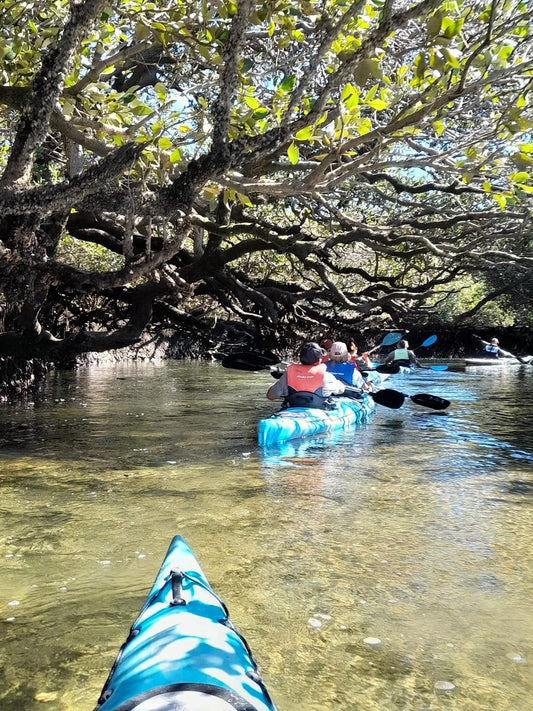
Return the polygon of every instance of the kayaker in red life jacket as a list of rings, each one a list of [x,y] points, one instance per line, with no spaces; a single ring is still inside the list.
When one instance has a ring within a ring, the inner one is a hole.
[[[326,363],[327,370],[337,378],[346,384],[364,390],[370,390],[372,386],[367,386],[356,364],[350,360],[350,355],[345,343],[341,342],[334,342],[330,352],[330,360]]]
[[[310,342],[303,345],[299,354],[300,364],[291,363],[281,377],[267,390],[267,398],[271,400],[285,398],[286,404],[290,407],[310,407],[327,409],[329,404],[327,400],[330,395],[338,395],[343,393],[345,388],[344,384],[328,372],[325,364],[320,361],[326,355],[326,351],[315,342]]]
[[[384,361],[384,364],[395,363],[399,365],[408,367],[412,365],[422,367],[415,354],[412,350],[409,350],[409,343],[405,340],[400,340],[397,345],[396,349],[391,352]]]
[[[347,346],[349,355],[349,361],[355,363],[359,370],[367,370],[372,368],[372,363],[367,353],[358,354],[358,348],[353,339],[354,338],[350,338]]]
[[[332,340],[328,339],[324,339],[320,342],[320,346],[326,351],[326,355],[321,359],[321,362],[325,363],[329,360],[330,356],[330,352],[333,344]]]

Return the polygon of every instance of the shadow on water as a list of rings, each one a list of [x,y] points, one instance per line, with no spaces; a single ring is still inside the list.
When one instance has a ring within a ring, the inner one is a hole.
[[[228,372],[215,363],[171,363],[160,365],[117,365],[59,374],[50,381],[46,400],[33,406],[0,408],[0,706],[3,711],[87,711],[93,708],[114,658],[149,589],[172,535],[181,534],[189,541],[215,589],[227,603],[235,623],[248,640],[279,711],[376,711],[395,709],[527,711],[532,693],[533,625],[533,561],[531,527],[533,445],[529,425],[533,392],[531,375],[523,369],[506,373],[418,372],[387,384],[406,393],[427,392],[452,400],[450,409],[438,413],[408,401],[399,411],[378,406],[370,422],[348,431],[261,450],[256,443],[257,420],[276,408],[264,395],[271,380],[267,373]]]

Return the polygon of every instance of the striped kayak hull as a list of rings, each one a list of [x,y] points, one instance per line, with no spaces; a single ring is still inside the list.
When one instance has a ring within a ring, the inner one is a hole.
[[[210,586],[194,554],[181,536],[176,536],[172,541],[152,588],[117,657],[94,711],[277,711],[258,673],[256,664],[246,642],[230,622],[227,608]]]
[[[340,396],[335,398],[336,410],[325,410],[314,408],[287,408],[277,412],[270,417],[259,421],[258,426],[258,441],[261,446],[270,446],[294,439],[346,428],[351,425],[367,421],[375,408],[374,400],[365,393],[359,401]]]

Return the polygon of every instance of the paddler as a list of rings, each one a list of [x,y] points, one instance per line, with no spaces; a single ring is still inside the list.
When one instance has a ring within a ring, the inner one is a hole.
[[[503,350],[499,346],[499,340],[496,338],[492,338],[490,343],[479,339],[484,346],[484,353],[487,357],[494,358],[502,358],[513,357],[512,354]]]
[[[333,342],[330,352],[330,360],[327,361],[326,365],[328,372],[332,373],[335,377],[348,385],[364,390],[370,390],[371,386],[366,384],[355,362],[351,361],[348,349],[344,342]]]
[[[400,340],[397,345],[397,346],[387,357],[384,362],[384,364],[389,364],[394,363],[402,366],[409,367],[412,365],[422,367],[415,354],[414,351],[410,350],[407,340]]]
[[[300,364],[290,363],[283,374],[267,391],[267,398],[271,400],[285,398],[284,405],[290,407],[310,407],[324,409],[334,408],[334,403],[328,399],[332,395],[339,395],[344,393],[345,385],[327,370],[326,364],[320,361],[328,354],[317,342],[304,343],[300,350],[299,355]]]

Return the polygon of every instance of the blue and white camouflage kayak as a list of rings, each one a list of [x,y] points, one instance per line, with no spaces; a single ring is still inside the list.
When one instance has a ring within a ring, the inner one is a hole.
[[[335,398],[335,410],[326,410],[315,408],[291,407],[278,411],[268,418],[260,420],[258,424],[258,441],[261,446],[268,446],[281,443],[291,439],[309,436],[345,428],[353,424],[367,421],[375,407],[374,401],[368,394],[363,394],[360,400],[356,400],[340,396]]]
[[[335,396],[334,400],[336,407],[330,411],[316,408],[294,407],[285,408],[276,412],[268,418],[260,420],[258,424],[258,441],[261,446],[272,446],[293,439],[344,429],[354,424],[359,424],[367,421],[375,408],[375,401],[367,394],[362,394],[360,400],[341,396]],[[369,371],[366,375],[366,380],[376,385],[383,383],[390,375],[382,374],[375,371]]]
[[[277,711],[262,681],[247,643],[230,622],[227,608],[210,586],[196,558],[182,536],[176,536],[172,541],[153,586],[116,659],[103,689],[95,711]]]

